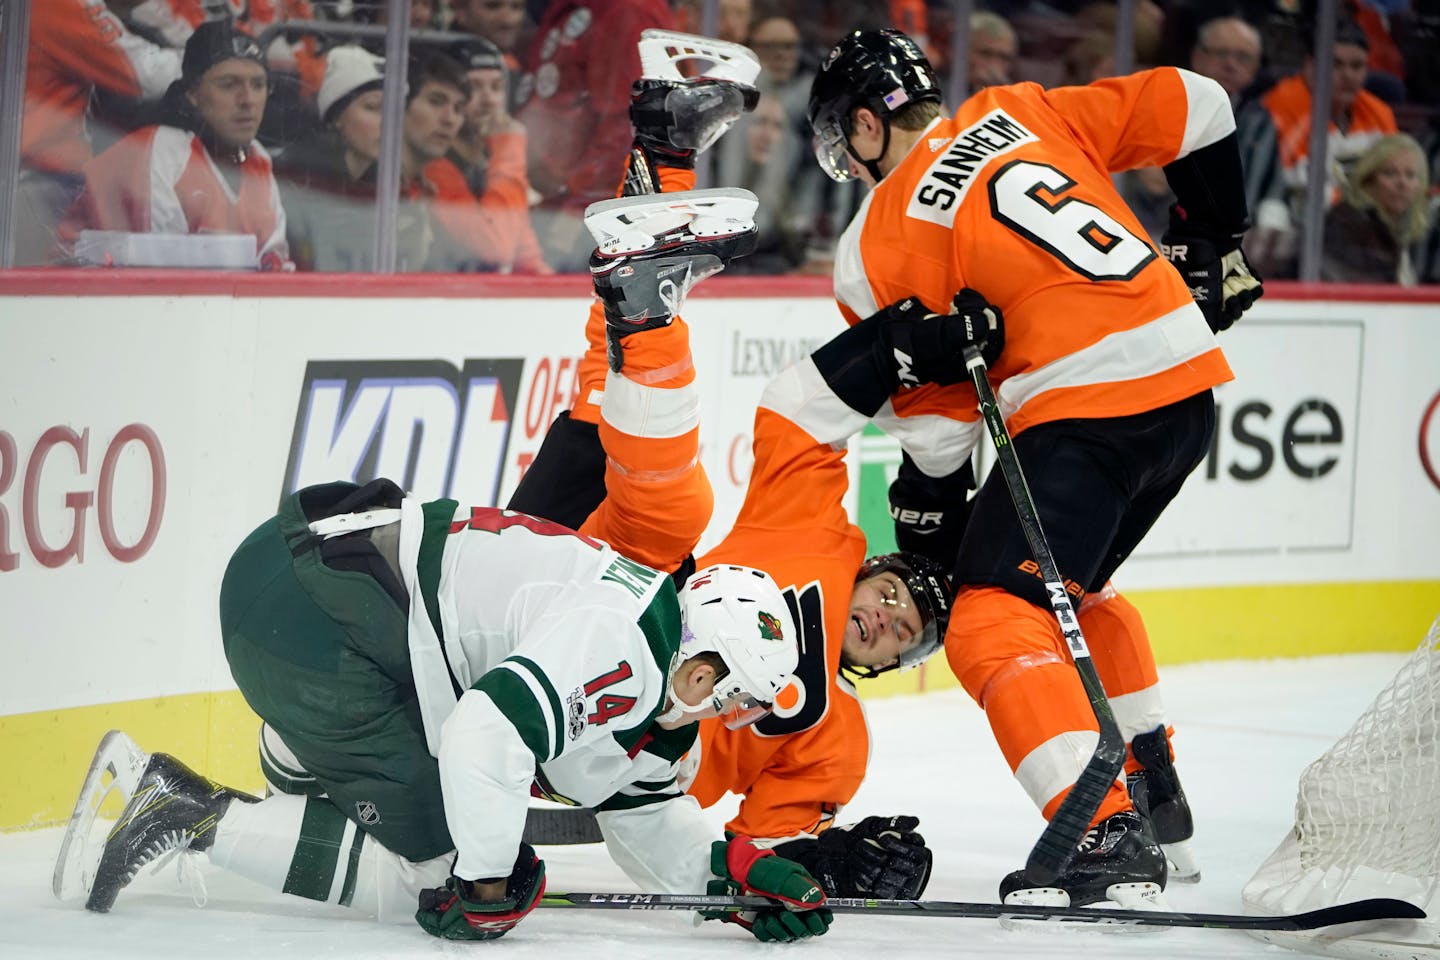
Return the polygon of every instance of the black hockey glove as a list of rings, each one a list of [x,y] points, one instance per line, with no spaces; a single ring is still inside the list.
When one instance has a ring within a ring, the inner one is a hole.
[[[806,837],[779,844],[774,848],[778,854],[795,860],[811,871],[830,897],[845,898],[916,899],[922,895],[931,873],[932,855],[921,835],[915,831],[919,818],[903,815],[892,817],[870,816],[855,824],[834,827],[820,834],[818,838]]]
[[[1249,265],[1241,246],[1244,229],[1232,232],[1213,229],[1186,219],[1183,208],[1171,206],[1169,225],[1161,239],[1161,252],[1179,271],[1212,331],[1218,333],[1227,329],[1263,294],[1262,280]]]
[[[444,887],[427,889],[420,892],[416,921],[428,933],[434,936],[454,940],[492,940],[503,936],[534,909],[545,889],[545,871],[543,862],[529,844],[521,843],[515,866],[507,879],[506,896],[498,900],[472,900],[470,882],[451,875]]]
[[[979,348],[987,366],[993,366],[1004,347],[1004,321],[1000,308],[990,303],[976,290],[967,287],[954,296],[950,314],[932,314],[915,298],[910,298],[881,311],[886,316],[878,332],[882,362],[890,365],[898,386],[908,388],[927,383],[948,385],[969,380],[963,351],[972,345]]]
[[[917,817],[903,815],[892,817],[869,816],[855,824],[831,828],[820,835],[816,874],[827,891],[838,897],[860,897],[886,899],[918,899],[928,883],[932,865],[932,854],[921,835],[915,831],[919,821]]]
[[[898,550],[924,555],[947,570],[954,564],[970,511],[968,496],[976,487],[972,463],[968,460],[957,470],[946,477],[934,478],[922,473],[910,456],[902,451],[902,460],[896,477],[889,487],[888,496]]]

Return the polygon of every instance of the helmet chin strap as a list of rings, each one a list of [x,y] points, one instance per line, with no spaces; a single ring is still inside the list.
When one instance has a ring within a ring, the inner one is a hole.
[[[671,687],[669,694],[671,704],[670,708],[655,717],[655,722],[665,724],[687,719],[696,722],[701,718],[691,715],[701,713],[705,708],[705,706],[692,707],[684,703]]]
[[[877,184],[882,180],[884,175],[879,166],[880,161],[885,155],[891,142],[891,126],[888,119],[882,119],[883,133],[882,146],[879,154],[876,158],[869,160],[861,159],[847,135],[846,140],[847,154],[866,170]]]

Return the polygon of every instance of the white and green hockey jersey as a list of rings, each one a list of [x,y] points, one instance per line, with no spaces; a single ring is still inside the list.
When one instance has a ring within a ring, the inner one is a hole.
[[[448,826],[457,849],[456,875],[469,879],[505,876],[512,869],[532,794],[594,808],[612,858],[642,889],[702,893],[709,878],[709,845],[720,837],[674,781],[680,759],[696,740],[696,725],[665,732],[651,723],[665,705],[669,667],[678,649],[681,631],[677,595],[669,576],[622,557],[605,544],[536,518],[495,508],[458,508],[453,500],[402,503],[398,560],[411,601],[407,641],[429,749],[439,762]]]

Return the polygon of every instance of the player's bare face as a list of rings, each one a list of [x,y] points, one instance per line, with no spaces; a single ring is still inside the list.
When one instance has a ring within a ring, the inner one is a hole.
[[[860,667],[883,667],[895,662],[901,654],[916,644],[925,624],[908,589],[896,573],[886,572],[858,582],[853,590],[842,647],[846,661]]]
[[[237,150],[248,145],[257,135],[268,97],[268,79],[264,67],[252,60],[229,59],[210,67],[188,94],[189,99],[205,122],[214,132],[221,143]]]

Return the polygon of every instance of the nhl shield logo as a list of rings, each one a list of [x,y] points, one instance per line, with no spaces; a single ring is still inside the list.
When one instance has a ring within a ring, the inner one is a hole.
[[[358,822],[366,826],[374,826],[381,823],[381,818],[378,809],[372,801],[357,801],[355,805]]]

